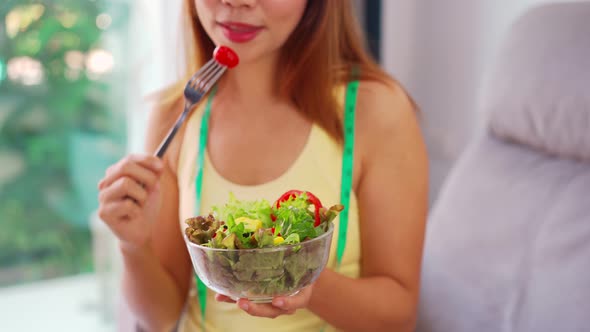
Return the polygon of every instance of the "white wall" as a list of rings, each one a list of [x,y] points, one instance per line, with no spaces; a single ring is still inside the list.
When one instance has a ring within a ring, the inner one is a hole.
[[[382,58],[384,67],[399,80],[409,91],[421,108],[423,129],[429,149],[431,164],[431,202],[435,199],[440,186],[453,163],[470,141],[474,133],[482,124],[482,115],[478,110],[479,95],[486,71],[493,62],[494,56],[511,22],[524,11],[534,5],[558,1],[534,0],[383,0],[382,26],[383,34]]]

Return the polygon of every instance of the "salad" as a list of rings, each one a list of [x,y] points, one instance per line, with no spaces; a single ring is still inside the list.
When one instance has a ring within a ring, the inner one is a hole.
[[[291,190],[282,195],[272,206],[266,200],[248,201],[239,201],[231,192],[229,202],[221,207],[213,207],[213,212],[206,216],[199,216],[186,220],[188,227],[184,230],[190,242],[212,248],[233,249],[246,249],[259,248],[298,243],[318,237],[327,231],[328,225],[337,215],[343,209],[343,205],[335,205],[327,209],[323,206],[317,197],[310,193],[297,190]],[[313,210],[309,209],[313,205]]]
[[[186,221],[185,235],[190,242],[199,246],[189,246],[192,260],[198,275],[209,287],[220,293],[235,297],[271,297],[295,292],[315,280],[327,262],[333,228],[332,222],[343,209],[343,205],[334,205],[328,208],[324,207],[318,198],[312,193],[298,190],[290,190],[282,195],[272,204],[265,200],[246,201],[237,199],[232,193],[226,205],[213,207],[211,214],[191,218]]]

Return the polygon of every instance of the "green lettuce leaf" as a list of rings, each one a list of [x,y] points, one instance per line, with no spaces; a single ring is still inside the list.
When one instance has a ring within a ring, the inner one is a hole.
[[[246,201],[238,200],[233,193],[230,193],[229,201],[224,205],[220,207],[213,207],[213,212],[216,218],[220,220],[225,221],[230,228],[235,224],[235,219],[242,217],[246,217],[248,218],[262,221],[264,227],[272,227],[272,221],[270,216],[272,211],[270,203],[263,199],[252,201]]]

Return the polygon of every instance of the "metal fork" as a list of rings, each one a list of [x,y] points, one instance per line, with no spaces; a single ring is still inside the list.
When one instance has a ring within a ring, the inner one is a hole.
[[[214,57],[193,75],[187,83],[184,90],[185,103],[183,112],[178,118],[156,151],[155,156],[162,158],[175,135],[194,107],[219,79],[227,69],[227,67],[218,62]]]

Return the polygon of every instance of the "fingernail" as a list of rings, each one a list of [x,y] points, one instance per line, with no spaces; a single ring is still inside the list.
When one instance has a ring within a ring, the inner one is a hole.
[[[285,304],[284,300],[279,300],[281,299],[275,301],[275,306],[280,307],[282,308]]]
[[[241,303],[240,306],[241,309],[245,311],[248,311],[249,307],[248,303]]]

